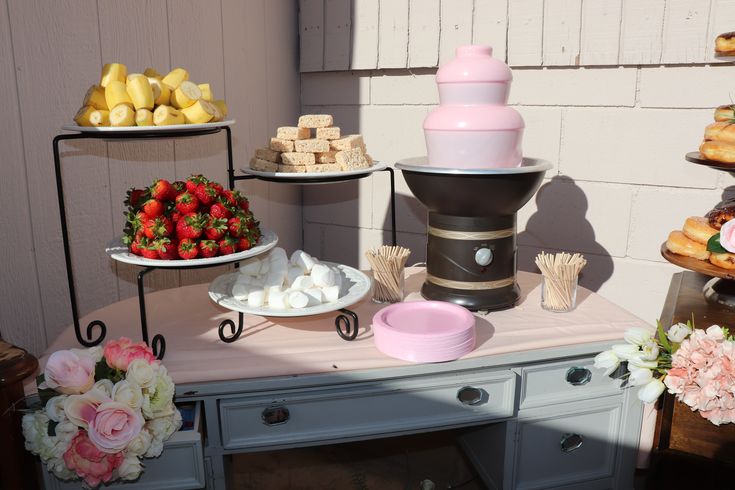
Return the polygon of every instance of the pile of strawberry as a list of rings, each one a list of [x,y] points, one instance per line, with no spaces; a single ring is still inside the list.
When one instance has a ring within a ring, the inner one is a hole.
[[[128,207],[126,212],[127,222],[124,232],[123,240],[132,253],[146,258],[166,260],[204,258],[230,254],[250,249],[257,243],[261,235],[259,225],[249,208],[249,201],[237,191],[230,191],[201,175],[193,175],[184,182],[178,181],[172,183],[164,179],[158,179],[147,189],[130,188],[125,203]]]

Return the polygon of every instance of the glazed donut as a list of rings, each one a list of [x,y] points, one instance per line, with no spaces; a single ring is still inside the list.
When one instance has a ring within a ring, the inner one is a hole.
[[[720,35],[716,37],[715,44],[715,53],[722,55],[735,55],[735,32],[729,32]]]
[[[716,107],[714,115],[714,120],[718,122],[731,122],[735,121],[735,114],[734,105],[724,105]]]
[[[726,163],[735,163],[735,144],[728,143],[723,141],[705,141],[700,145],[699,152],[705,159]]]
[[[666,243],[667,249],[673,253],[690,257],[702,260],[707,260],[710,256],[710,252],[706,249],[706,245],[702,244],[690,239],[682,232],[678,230],[675,230],[670,233]]]
[[[704,139],[708,141],[719,141],[731,143],[735,143],[735,125],[728,122],[715,122],[708,125],[705,129]]]
[[[714,265],[718,267],[730,270],[735,270],[735,254],[729,253],[712,253],[710,256],[709,261]]]
[[[706,245],[709,239],[714,235],[718,233],[718,230],[710,226],[708,219],[704,217],[694,216],[686,219],[683,229],[682,230],[685,236],[694,241]]]
[[[727,199],[717,204],[712,210],[705,215],[708,220],[710,226],[716,230],[720,230],[722,225],[728,221],[735,219],[735,199]]]

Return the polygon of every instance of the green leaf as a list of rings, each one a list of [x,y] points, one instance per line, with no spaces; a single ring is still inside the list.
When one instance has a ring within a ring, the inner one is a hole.
[[[104,357],[99,361],[98,361],[95,367],[95,375],[94,377],[95,381],[99,381],[103,379],[111,379],[113,374],[113,369],[109,367]]]
[[[657,320],[657,328],[659,337],[659,341],[664,348],[667,352],[671,352],[671,346],[669,342],[660,320]]]
[[[45,406],[48,401],[52,398],[60,395],[60,393],[50,388],[43,389],[38,389],[38,395],[43,406]]]
[[[708,241],[707,246],[707,250],[711,252],[720,253],[730,253],[720,244],[720,232],[711,237]]]
[[[47,433],[49,437],[54,437],[56,436],[55,429],[58,424],[59,423],[52,420],[49,420],[48,424]]]

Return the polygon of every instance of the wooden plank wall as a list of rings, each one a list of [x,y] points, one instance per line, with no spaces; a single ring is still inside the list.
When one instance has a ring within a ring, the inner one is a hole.
[[[713,41],[717,35],[734,28],[721,22],[735,7],[733,0],[351,0],[343,0],[336,9],[334,0],[300,0],[301,16],[301,72],[337,71],[345,69],[344,59],[350,59],[349,69],[366,69],[434,67],[452,57],[455,46],[472,42],[493,45],[495,55],[514,67],[640,65],[722,62],[713,56]],[[339,30],[339,39],[349,38],[351,42],[334,43],[336,27],[352,31]],[[351,8],[351,22],[335,20],[342,19]]]
[[[71,320],[55,187],[51,141],[62,125],[71,122],[88,86],[97,81],[104,62],[121,61],[137,72],[151,65],[163,73],[176,66],[187,67],[194,81],[208,81],[217,95],[225,98],[236,124],[232,127],[235,167],[245,166],[255,147],[263,145],[276,126],[291,124],[299,114],[298,5],[295,0],[221,0],[207,3],[194,0],[1,0],[0,5],[0,91],[5,94],[6,106],[0,122],[0,143],[4,182],[0,194],[2,236],[0,254],[4,273],[0,274],[0,332],[5,339],[38,354]],[[155,177],[183,178],[196,171],[226,184],[226,148],[224,133],[186,140],[147,142],[78,142],[62,145],[63,170],[73,261],[81,314],[134,294],[137,269],[112,263],[103,251],[106,243],[122,231],[124,190],[133,185],[148,185]],[[277,230],[286,249],[301,246],[300,189],[248,181],[238,186],[251,198],[252,208],[265,227]],[[221,270],[201,272],[154,272],[148,275],[147,288],[156,289],[207,281]]]

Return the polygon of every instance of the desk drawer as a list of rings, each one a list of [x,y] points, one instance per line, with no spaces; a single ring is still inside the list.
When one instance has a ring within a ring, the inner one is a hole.
[[[484,421],[512,416],[514,411],[515,375],[510,370],[492,373],[470,373],[438,377],[424,377],[390,381],[348,384],[326,390],[305,390],[223,400],[219,403],[223,445],[227,449],[277,448],[296,443],[324,442],[373,435],[385,435],[422,429],[467,425]],[[457,397],[460,391],[466,396],[464,405]]]
[[[620,381],[605,375],[603,371],[594,367],[592,358],[582,359],[537,365],[523,368],[521,374],[520,409],[543,406],[577,400],[589,399],[618,394],[622,396]]]

